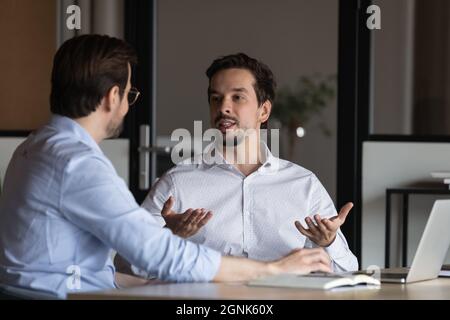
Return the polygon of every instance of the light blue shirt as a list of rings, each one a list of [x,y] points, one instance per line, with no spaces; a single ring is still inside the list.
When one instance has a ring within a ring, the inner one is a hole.
[[[30,136],[15,151],[6,173],[3,192],[0,199],[0,283],[52,293],[64,298],[68,292],[114,288],[114,268],[111,258],[111,249],[115,250],[134,265],[159,278],[175,282],[210,281],[219,269],[220,253],[174,236],[169,229],[161,227],[149,213],[138,205],[124,182],[117,174],[110,161],[106,158],[93,138],[76,122],[66,117],[54,115],[50,123]]]

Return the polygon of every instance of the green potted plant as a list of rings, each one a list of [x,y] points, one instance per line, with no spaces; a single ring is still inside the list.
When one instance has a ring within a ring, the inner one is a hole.
[[[336,76],[326,76],[314,75],[312,76],[300,76],[296,84],[293,88],[286,86],[279,89],[276,95],[274,106],[272,110],[272,117],[278,121],[281,127],[288,135],[288,153],[290,158],[292,158],[295,140],[299,135],[299,128],[304,128],[305,126],[314,115],[320,114],[323,109],[327,107],[336,95]],[[331,136],[331,132],[323,121],[318,123],[323,133],[327,136]]]

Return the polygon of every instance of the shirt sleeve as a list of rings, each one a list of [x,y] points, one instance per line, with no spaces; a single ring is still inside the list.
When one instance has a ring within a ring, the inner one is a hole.
[[[163,227],[166,225],[165,221],[161,214],[162,208],[165,202],[171,196],[175,197],[175,202],[174,206],[176,206],[177,200],[175,193],[176,191],[172,179],[168,171],[160,178],[155,182],[148,194],[141,205],[145,209],[149,212],[158,224]],[[131,269],[134,274],[141,277],[146,278],[155,278],[155,276],[141,269],[134,265],[131,265]],[[172,208],[177,212],[176,208]]]
[[[221,257],[218,252],[200,245],[192,243],[172,234],[170,230],[162,227],[146,210],[138,205],[122,179],[118,176],[110,163],[101,157],[90,156],[86,158],[74,159],[68,162],[65,168],[59,206],[63,215],[74,224],[90,233],[115,250],[132,264],[161,279],[176,282],[209,281],[214,277],[219,268]]]
[[[358,260],[350,250],[344,235],[339,228],[336,237],[332,244],[324,248],[332,260],[333,271],[337,272],[354,271],[358,270]],[[312,189],[310,201],[310,208],[309,213],[310,215],[319,214],[323,218],[330,218],[337,215],[337,213],[332,200],[327,192],[319,180],[315,175],[312,175]],[[308,238],[306,238],[305,245],[306,248],[315,248],[320,247]]]
[[[144,200],[141,206],[147,210],[161,226],[165,226],[165,221],[161,215],[161,211],[164,204],[170,196],[174,196],[174,207],[172,208],[175,212],[179,212],[178,203],[178,199],[174,185],[172,177],[169,171],[156,181],[149,192],[147,196]]]

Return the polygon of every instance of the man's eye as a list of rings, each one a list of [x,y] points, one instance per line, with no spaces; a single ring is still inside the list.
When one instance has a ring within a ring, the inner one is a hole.
[[[237,95],[235,97],[234,95],[234,100],[239,101],[243,100],[245,98],[243,96]]]

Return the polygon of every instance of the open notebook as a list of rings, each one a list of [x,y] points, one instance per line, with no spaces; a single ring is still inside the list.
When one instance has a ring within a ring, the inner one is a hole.
[[[318,273],[314,273],[306,275],[287,274],[283,274],[257,279],[249,282],[248,285],[253,286],[287,287],[292,288],[303,288],[328,290],[336,288],[345,287],[363,286],[369,288],[378,288],[380,285],[380,281],[368,274],[356,272],[354,273],[342,273],[336,274]]]

